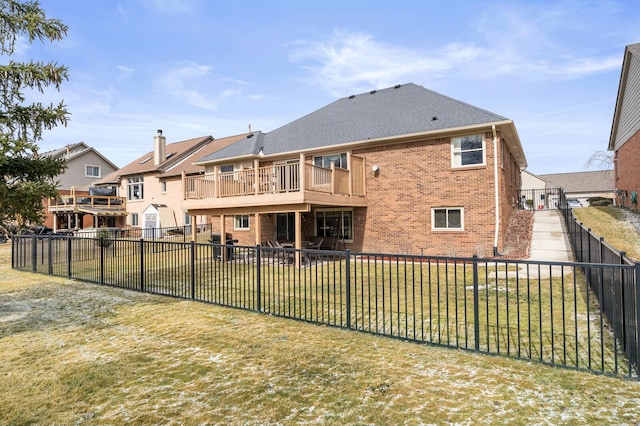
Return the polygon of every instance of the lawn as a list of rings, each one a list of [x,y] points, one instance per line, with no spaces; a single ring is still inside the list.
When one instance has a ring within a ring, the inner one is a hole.
[[[635,260],[640,260],[640,213],[629,210],[613,207],[590,207],[573,209],[573,212],[577,220],[599,237],[603,237],[608,244],[620,251],[625,251],[628,257]]]
[[[477,268],[478,284],[477,307],[473,281],[474,274],[472,262],[437,259],[426,263],[424,259],[403,258],[391,261],[359,256],[348,262],[341,255],[329,260],[324,257],[300,269],[277,261],[287,254],[262,252],[262,261],[256,262],[255,252],[250,261],[238,252],[234,262],[216,260],[212,246],[168,243],[129,241],[114,241],[110,248],[99,248],[93,240],[25,240],[20,246],[25,263],[23,270],[31,271],[33,258],[38,259],[38,271],[64,276],[69,272],[75,278],[158,294],[209,302],[327,325],[331,325],[411,340],[491,353],[615,374],[630,374],[628,360],[621,351],[615,353],[613,335],[606,319],[602,319],[593,291],[588,293],[584,275],[580,269],[571,269],[553,279],[536,265],[519,265],[528,269],[518,272],[518,262],[481,261]],[[348,264],[351,277],[348,292],[346,281]],[[66,260],[69,255],[74,261],[69,270]],[[534,278],[528,277],[529,269],[535,270]]]
[[[8,244],[0,247],[0,409],[0,422],[6,424],[274,424],[402,424],[449,423],[572,424],[601,423],[634,424],[640,422],[640,383],[505,358],[429,346],[210,305],[10,270]]]

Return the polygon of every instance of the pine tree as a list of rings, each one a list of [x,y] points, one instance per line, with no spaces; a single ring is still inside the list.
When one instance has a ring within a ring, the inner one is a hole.
[[[64,161],[38,155],[38,143],[42,138],[43,132],[59,125],[67,125],[68,113],[62,100],[58,105],[27,101],[26,93],[44,92],[45,88],[52,87],[59,91],[61,83],[68,79],[68,69],[53,62],[31,61],[27,63],[16,62],[10,59],[15,53],[16,43],[22,40],[32,43],[37,40],[43,43],[62,40],[66,36],[68,28],[60,20],[48,18],[37,1],[0,0],[0,86],[0,221],[15,221],[19,223],[41,223],[43,216],[43,200],[57,195],[55,178],[64,170]]]

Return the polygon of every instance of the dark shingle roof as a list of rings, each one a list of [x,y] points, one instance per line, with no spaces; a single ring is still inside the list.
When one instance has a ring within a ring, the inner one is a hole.
[[[410,83],[340,99],[320,109],[268,133],[258,133],[252,138],[244,140],[201,159],[202,162],[257,154],[262,147],[264,155],[268,155],[306,150],[375,139],[489,123],[508,120],[504,117],[440,94],[417,85]]]

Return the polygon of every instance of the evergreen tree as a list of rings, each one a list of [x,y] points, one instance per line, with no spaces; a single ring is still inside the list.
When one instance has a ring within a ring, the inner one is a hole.
[[[44,43],[58,41],[66,37],[67,27],[60,20],[47,18],[37,1],[19,0],[0,0],[0,221],[16,221],[20,224],[41,222],[43,215],[43,200],[57,195],[55,178],[65,169],[63,161],[39,155],[37,142],[41,140],[43,132],[61,124],[66,125],[69,114],[64,103],[44,105],[40,102],[27,101],[26,93],[44,93],[45,88],[52,87],[59,91],[61,83],[68,79],[68,69],[53,62],[31,61],[24,63],[12,61],[16,43],[24,40],[32,43],[37,40]]]

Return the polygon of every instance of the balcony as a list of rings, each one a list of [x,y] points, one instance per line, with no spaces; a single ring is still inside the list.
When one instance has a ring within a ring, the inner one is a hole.
[[[126,214],[126,197],[122,197],[113,195],[95,195],[89,190],[72,187],[69,194],[61,195],[56,199],[49,199],[48,211],[62,213],[81,212],[93,214],[107,214],[119,215]]]
[[[214,173],[183,178],[184,201],[183,207],[188,209],[245,207],[271,205],[298,204],[320,204],[362,206],[366,205],[365,192],[364,159],[359,157],[351,156],[350,171],[336,167],[326,168],[306,163],[279,164],[248,169]]]

